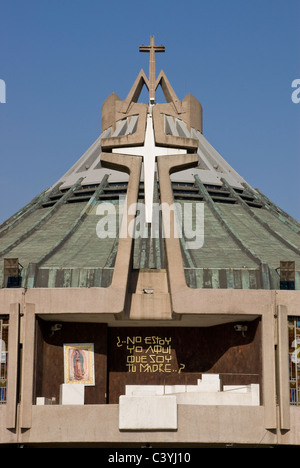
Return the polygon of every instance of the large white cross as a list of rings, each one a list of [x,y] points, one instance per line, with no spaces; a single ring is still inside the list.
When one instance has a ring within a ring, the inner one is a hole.
[[[180,154],[185,154],[188,152],[184,149],[180,149],[156,146],[155,143],[153,125],[152,114],[151,112],[147,114],[147,118],[144,144],[143,146],[118,148],[111,150],[115,153],[119,153],[131,155],[141,156],[143,157],[144,179],[145,213],[145,219],[146,223],[152,223],[153,201],[154,182],[155,174],[155,167],[156,157],[167,155]]]

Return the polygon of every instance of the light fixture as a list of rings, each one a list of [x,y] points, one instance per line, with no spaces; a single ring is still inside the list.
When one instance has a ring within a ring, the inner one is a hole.
[[[51,333],[50,336],[53,336],[55,332],[57,332],[61,330],[62,328],[62,324],[56,323],[53,325],[52,325],[50,329],[51,329]]]
[[[243,337],[247,336],[246,335],[247,329],[248,331],[248,326],[243,324],[235,324],[234,326],[234,330],[237,332],[241,332]]]

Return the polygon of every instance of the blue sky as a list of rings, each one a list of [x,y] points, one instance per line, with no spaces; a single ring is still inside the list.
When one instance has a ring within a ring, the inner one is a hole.
[[[0,146],[1,172],[0,222],[6,219],[43,190],[57,181],[83,153],[101,133],[101,106],[110,93],[114,92],[124,100],[141,68],[148,74],[148,54],[139,54],[139,45],[149,43],[150,35],[155,35],[156,43],[165,45],[166,53],[156,55],[156,73],[163,69],[180,100],[191,92],[203,105],[204,135],[215,148],[253,187],[257,187],[283,209],[300,220],[299,174],[300,170],[300,105],[292,102],[292,81],[300,78],[300,0],[155,0],[151,1],[135,0],[120,1],[84,0],[0,0],[0,78],[6,82],[6,103],[0,103]]]

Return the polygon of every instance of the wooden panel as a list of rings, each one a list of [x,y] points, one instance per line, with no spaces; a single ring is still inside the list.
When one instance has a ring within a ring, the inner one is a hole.
[[[202,373],[220,373],[223,384],[237,384],[260,383],[261,371],[261,352],[260,321],[247,322],[248,330],[246,336],[239,332],[235,331],[233,323],[211,327],[179,328],[109,328],[109,403],[118,403],[119,396],[125,393],[125,385],[147,385],[196,384]]]
[[[125,385],[148,385],[196,384],[204,373],[220,373],[223,384],[238,384],[261,383],[261,344],[260,319],[251,322],[247,322],[248,329],[245,337],[241,332],[235,331],[233,323],[211,327],[179,328],[155,327],[148,328],[136,327],[107,328],[106,324],[74,323],[63,323],[62,329],[52,335],[51,330],[52,323],[39,320],[36,347],[36,389],[35,396],[54,397],[59,398],[59,387],[63,380],[63,343],[94,343],[95,351],[95,387],[86,387],[85,404],[101,404],[106,403],[105,395],[108,387],[108,403],[118,403],[120,395],[125,394]],[[107,351],[109,357],[107,370]]]

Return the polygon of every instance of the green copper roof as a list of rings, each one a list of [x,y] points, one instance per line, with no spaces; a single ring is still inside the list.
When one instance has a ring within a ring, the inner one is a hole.
[[[188,202],[194,206],[198,203],[204,204],[204,245],[198,249],[187,249],[184,237],[180,239],[187,284],[193,288],[216,288],[279,289],[279,273],[280,261],[295,261],[296,273],[296,289],[300,289],[300,227],[298,222],[287,215],[258,192],[246,186],[244,190],[233,190],[224,183],[221,187],[205,185],[196,176],[194,184],[173,183],[174,200],[181,205]],[[18,258],[22,268],[22,287],[107,287],[111,281],[118,244],[118,225],[115,237],[98,238],[96,230],[98,220],[97,207],[108,200],[118,209],[118,198],[126,193],[126,185],[108,184],[108,177],[104,177],[100,185],[82,188],[78,183],[63,192],[56,187],[51,193],[43,194],[0,226],[0,260],[2,268],[4,258]],[[138,237],[134,241],[132,269],[165,268],[164,238],[144,238]],[[0,281],[3,286],[3,268],[0,269]],[[159,198],[159,186],[157,182],[155,193]]]

